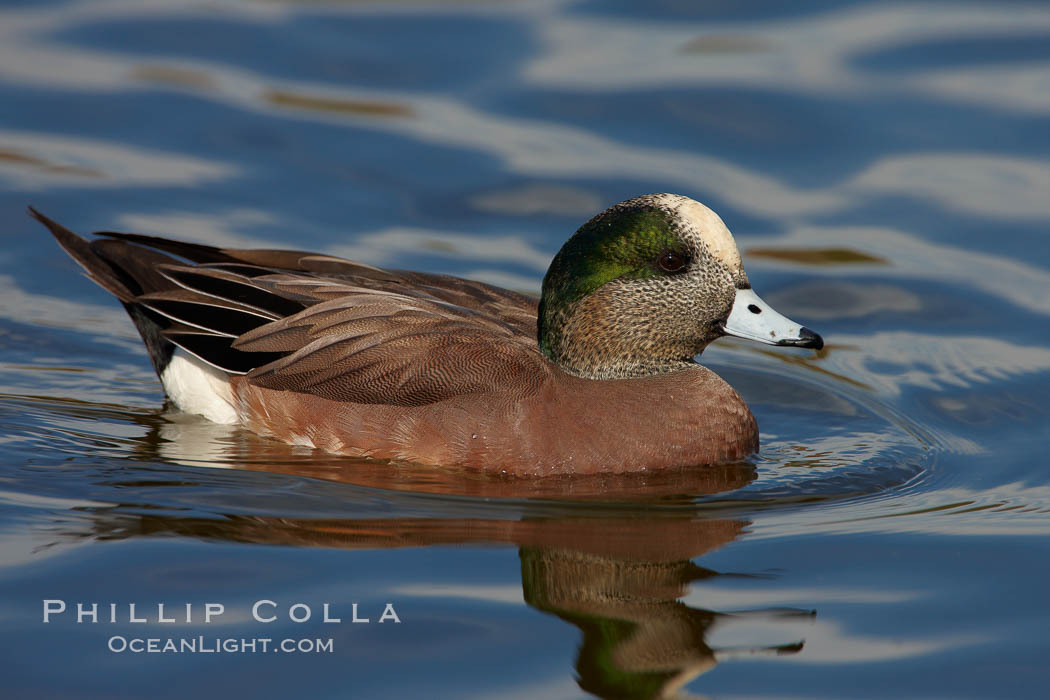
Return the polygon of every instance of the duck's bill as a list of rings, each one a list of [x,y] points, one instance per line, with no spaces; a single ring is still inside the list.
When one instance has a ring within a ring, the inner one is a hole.
[[[779,314],[750,289],[737,289],[733,306],[724,327],[725,332],[730,335],[773,345],[821,349],[824,344],[820,335]]]

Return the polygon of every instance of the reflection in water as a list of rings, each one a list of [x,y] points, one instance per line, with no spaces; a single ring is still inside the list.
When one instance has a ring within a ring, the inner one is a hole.
[[[869,86],[876,78],[856,64],[855,57],[872,49],[941,40],[946,35],[983,36],[994,30],[1008,36],[1011,31],[1029,33],[1050,27],[1050,15],[1044,5],[1014,6],[1006,13],[996,6],[959,2],[933,4],[832,3],[830,10],[805,16],[763,17],[757,21],[746,13],[737,19],[701,22],[656,20],[644,21],[640,16],[616,17],[592,14],[573,14],[552,18],[541,27],[548,50],[535,56],[526,69],[526,79],[543,86],[584,90],[646,88],[656,85],[695,86],[727,85],[761,87],[804,94],[853,92]],[[960,70],[928,69],[908,64],[908,70],[892,76],[892,89],[924,96],[930,88],[940,88],[939,93],[1005,108],[1046,107],[1045,91],[1038,80],[1003,80],[990,92],[967,82],[974,66]],[[740,47],[730,60],[700,61],[696,53],[667,50],[666,46],[700,46],[708,36],[724,51]],[[679,2],[679,8],[702,8],[718,13],[712,7]],[[1030,63],[1033,71],[1041,64],[1036,58]]]
[[[414,116],[413,110],[408,106],[391,102],[356,100],[324,96],[302,94],[286,90],[271,89],[265,93],[263,99],[276,106],[305,110],[362,115],[374,117],[409,117]]]
[[[169,236],[220,247],[263,248],[274,246],[266,238],[241,232],[275,227],[284,224],[271,212],[260,209],[244,207],[206,212],[178,210],[161,212],[141,213],[124,212],[115,221],[121,229],[137,231],[162,231]]]
[[[454,145],[499,156],[508,171],[534,177],[603,176],[610,172],[668,182],[688,191],[709,191],[745,210],[776,216],[816,214],[844,209],[863,197],[887,193],[924,194],[957,209],[1012,218],[1044,218],[1048,211],[1041,195],[1050,177],[1040,161],[970,152],[925,150],[883,159],[836,189],[806,190],[704,152],[634,147],[556,122],[504,117],[445,96],[370,91],[338,85],[305,84],[218,63],[195,60],[158,64],[153,57],[107,53],[52,41],[49,33],[134,16],[199,17],[200,7],[169,4],[143,10],[140,2],[119,2],[8,12],[0,26],[0,73],[6,81],[75,89],[136,90],[144,85],[195,92],[208,99],[271,113],[276,104],[323,121],[339,117],[427,142]],[[948,28],[980,34],[994,23],[1002,32],[1050,26],[1046,9],[1025,8],[1009,12],[951,4],[938,8],[934,23],[925,8],[858,6],[798,19],[717,26],[540,14],[544,22],[535,30],[549,49],[526,64],[522,72],[525,83],[548,89],[648,88],[670,82],[678,85],[794,88],[802,94],[839,90],[851,91],[876,79],[853,60],[876,47],[938,38]],[[1011,68],[1033,73],[1029,80],[996,80],[995,90],[973,90],[968,82],[973,66],[961,75],[939,68],[892,76],[892,89],[924,95],[931,89],[973,99],[993,99],[995,107],[1031,109],[1043,67],[1037,64]],[[260,4],[237,3],[223,9],[249,23],[259,21]],[[332,15],[351,14],[355,8],[330,7]],[[525,11],[518,19],[527,23],[537,20]],[[733,61],[708,59],[732,54]],[[275,13],[295,11],[273,5]]]
[[[82,507],[89,515],[89,528],[78,532],[63,520],[61,539],[120,540],[141,537],[173,535],[230,542],[303,547],[331,547],[351,550],[448,545],[500,544],[520,547],[523,598],[528,605],[567,621],[583,633],[575,662],[580,688],[603,698],[672,698],[686,684],[724,659],[742,655],[798,653],[804,642],[722,650],[714,649],[704,641],[713,625],[728,614],[690,606],[681,601],[693,581],[753,577],[745,575],[723,574],[698,566],[691,560],[735,540],[747,523],[738,520],[693,518],[688,514],[623,517],[545,517],[516,520],[441,518],[370,518],[350,519],[282,518],[263,515],[218,514],[222,517],[192,518],[161,515],[134,515],[113,507]],[[776,609],[747,611],[748,617],[776,619],[786,616],[811,616],[812,611]]]
[[[575,187],[538,183],[508,189],[494,190],[480,193],[471,198],[470,203],[476,210],[519,216],[535,216],[543,214],[558,215],[577,218],[584,220],[603,208],[603,200],[596,191]]]
[[[174,66],[159,64],[137,66],[132,70],[131,77],[149,83],[205,90],[213,88],[214,84],[206,72],[182,66]]]
[[[690,607],[679,599],[687,593],[690,582],[722,576],[685,559],[673,560],[635,559],[595,556],[564,548],[521,548],[524,599],[530,606],[555,615],[579,628],[583,634],[575,665],[580,687],[602,698],[662,698],[675,696],[684,685],[716,665],[720,655],[706,643],[706,634],[722,613]],[[778,654],[797,653],[804,645],[798,643],[732,651],[747,654],[769,653]],[[785,610],[755,612],[759,615],[785,615]],[[791,611],[787,614],[809,615],[807,611]],[[715,529],[719,529],[719,521],[707,521]]]
[[[127,144],[77,137],[61,136],[40,132],[7,130],[0,130],[0,177],[10,186],[18,189],[33,190],[63,185],[85,187],[172,186],[185,186],[232,177],[238,170],[232,165],[170,152],[162,152],[133,147]]]
[[[35,156],[11,149],[0,150],[0,166],[8,168],[13,167],[26,167],[33,170],[60,175],[69,175],[88,178],[103,177],[103,173],[97,170],[72,164],[51,162]]]
[[[369,264],[391,264],[396,262],[402,250],[417,250],[463,260],[476,260],[496,263],[510,261],[536,271],[538,276],[528,279],[528,287],[537,291],[543,273],[550,264],[552,256],[518,236],[476,235],[413,228],[397,227],[357,236],[351,244],[341,243],[327,248],[326,252],[353,260],[365,261]]]
[[[87,326],[97,330],[94,342],[122,345],[126,348],[134,348],[136,342],[140,343],[122,311],[112,305],[95,305],[62,297],[25,292],[11,276],[0,274],[0,296],[3,300],[3,314],[0,323],[5,329],[0,335],[0,347],[5,347],[11,340],[12,333],[7,328],[7,321],[57,328],[79,328]]]
[[[775,292],[766,296],[776,308],[793,308],[805,313],[805,317],[817,320],[857,318],[879,313],[915,314],[923,309],[923,301],[921,296],[900,286],[872,282],[858,283],[828,279],[797,284],[787,289]]]
[[[737,35],[727,34],[705,34],[687,42],[679,48],[679,53],[709,54],[740,53],[752,53],[772,51],[777,48],[775,44],[764,37],[742,34]]]
[[[811,265],[873,264],[880,265],[890,264],[888,260],[862,252],[846,248],[792,249],[751,248],[746,250],[746,255],[761,258],[770,258],[776,260]]]
[[[483,152],[499,159],[508,172],[536,178],[605,177],[611,172],[668,182],[682,191],[708,191],[743,208],[777,215],[825,212],[843,207],[850,199],[839,194],[799,189],[766,174],[700,151],[684,152],[679,148],[646,148],[599,136],[595,132],[549,121],[512,117],[486,111],[445,93],[377,91],[337,84],[324,85],[322,98],[314,98],[318,87],[219,63],[150,63],[151,86],[198,92],[202,98],[270,114],[275,106],[274,94],[293,101],[297,115],[323,122],[333,121],[395,133],[422,142]],[[60,88],[126,91],[142,89],[143,57],[107,53],[49,41],[46,32],[103,22],[111,15],[127,17],[142,12],[141,3],[124,1],[110,4],[48,8],[18,16],[6,15],[0,27],[0,74],[5,80]],[[200,10],[167,4],[148,11],[173,18]],[[253,12],[252,5],[237,3],[224,9],[230,12]],[[682,54],[692,72],[696,54]],[[679,42],[684,45],[694,37],[688,29]],[[663,54],[666,38],[655,41]],[[603,38],[599,45],[608,44],[612,35]],[[55,72],[53,65],[61,65],[66,69]]]
[[[859,250],[866,256],[892,261],[892,265],[867,265],[858,263],[849,265],[849,275],[856,281],[861,275],[912,280],[923,282],[938,281],[956,285],[959,290],[977,290],[1039,314],[1050,314],[1050,273],[1041,267],[991,252],[926,241],[920,236],[895,229],[869,226],[807,226],[796,227],[786,235],[766,238],[740,236],[742,247],[749,251],[753,247],[779,251],[776,257],[759,257],[745,262],[756,268],[765,265],[793,265],[808,261],[798,260],[797,252],[840,247],[843,240],[857,241]],[[807,265],[806,276],[839,277],[844,273],[839,265]]]
[[[848,349],[830,356],[825,363],[828,369],[852,377],[884,395],[898,395],[910,386],[935,391],[950,387],[965,388],[1023,375],[1036,374],[1050,369],[1050,349],[1041,346],[1017,344],[976,334],[951,336],[899,331],[886,331],[864,335],[841,335],[836,339]]]
[[[961,152],[919,154],[887,157],[874,163],[866,170],[856,175],[849,185],[874,193],[885,193],[934,199],[950,211],[967,212],[1004,220],[1019,219],[1045,219],[1050,213],[1050,206],[1044,194],[1050,189],[1050,167],[1044,161],[1029,158]]]

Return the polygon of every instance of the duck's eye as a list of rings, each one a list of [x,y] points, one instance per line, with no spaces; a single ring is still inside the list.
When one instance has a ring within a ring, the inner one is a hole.
[[[657,262],[659,267],[664,271],[671,273],[680,272],[686,268],[688,261],[686,256],[671,252],[667,252],[660,255]]]

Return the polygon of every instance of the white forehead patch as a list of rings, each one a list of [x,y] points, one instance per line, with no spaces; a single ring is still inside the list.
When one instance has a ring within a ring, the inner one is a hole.
[[[685,231],[695,234],[708,248],[713,256],[720,260],[731,270],[735,270],[741,266],[741,258],[734,238],[720,217],[713,211],[704,205],[688,197],[671,194],[656,195],[656,201],[667,209],[680,220]]]

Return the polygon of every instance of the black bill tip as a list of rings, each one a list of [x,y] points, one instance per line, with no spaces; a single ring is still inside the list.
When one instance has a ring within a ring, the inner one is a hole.
[[[805,327],[802,327],[799,332],[799,337],[792,339],[784,339],[777,342],[777,346],[786,346],[808,348],[819,350],[824,347],[824,343],[823,339],[820,335]]]

